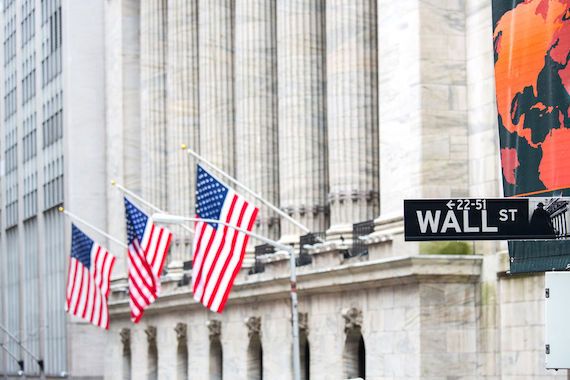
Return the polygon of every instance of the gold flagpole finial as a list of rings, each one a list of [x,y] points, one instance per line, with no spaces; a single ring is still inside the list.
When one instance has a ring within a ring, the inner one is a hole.
[[[187,145],[185,144],[181,144],[181,148],[182,150],[186,150],[187,149]]]
[[[115,180],[111,180],[111,185],[114,186],[116,185],[116,181]]]
[[[64,209],[61,205],[58,209],[59,212],[64,212]]]

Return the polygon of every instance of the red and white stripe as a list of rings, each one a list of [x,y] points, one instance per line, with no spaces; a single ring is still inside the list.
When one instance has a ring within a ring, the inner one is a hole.
[[[203,222],[195,222],[195,236],[193,246],[193,262],[192,285],[195,300],[201,303],[209,309],[216,312],[222,312],[224,308],[236,277],[242,265],[249,236],[230,227],[219,224],[216,230],[210,224]],[[251,231],[258,213],[258,209],[250,204],[243,198],[230,189],[227,194],[222,209],[220,220],[235,226]]]
[[[89,271],[79,260],[72,257],[70,259],[67,285],[66,302],[66,311],[95,325],[102,328],[109,329],[108,297],[110,289],[110,280],[111,274],[116,258],[103,248],[96,243],[94,243],[91,250],[91,267]]]
[[[142,318],[144,310],[157,299],[160,292],[160,279],[172,238],[172,234],[168,229],[154,225],[149,217],[141,242],[136,241],[128,246],[128,265],[129,279],[128,277],[130,299],[131,319],[136,323]]]

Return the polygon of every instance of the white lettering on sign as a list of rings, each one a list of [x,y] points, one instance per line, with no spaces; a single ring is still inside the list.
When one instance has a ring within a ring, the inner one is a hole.
[[[509,221],[515,221],[516,217],[517,209],[503,209],[499,210],[499,220],[503,222]],[[509,216],[510,213],[510,218]]]
[[[503,209],[499,210],[499,220],[504,222],[508,220],[508,216],[507,211],[506,209]]]
[[[483,210],[481,211],[482,215],[482,232],[494,232],[494,233],[498,232],[498,227],[494,226],[488,226],[487,223],[487,210]]]
[[[451,210],[447,212],[445,219],[442,226],[441,232],[443,233],[447,232],[448,229],[451,228],[455,229],[455,232],[460,233],[461,233],[461,228],[457,219],[453,211],[451,211]]]
[[[439,221],[441,213],[441,210],[436,210],[434,216],[431,210],[427,210],[425,217],[422,215],[422,211],[418,210],[416,211],[420,228],[421,233],[427,233],[428,224],[432,233],[436,233],[438,229]]]
[[[463,220],[464,232],[469,233],[480,232],[480,231],[479,227],[475,226],[470,226],[469,223],[469,212],[466,210],[464,210],[463,213]]]
[[[442,210],[427,210],[423,211],[419,210],[416,211],[419,226],[421,234],[430,233],[445,233],[452,229],[456,233],[476,233],[481,232],[494,233],[498,232],[498,226],[493,226],[488,224],[487,210],[483,209],[481,212],[481,225],[471,225],[469,219],[469,210],[462,210],[462,226],[459,222],[454,210],[448,210],[445,214],[442,222]],[[517,209],[504,209],[499,212],[501,221],[505,221],[511,218],[514,220]]]

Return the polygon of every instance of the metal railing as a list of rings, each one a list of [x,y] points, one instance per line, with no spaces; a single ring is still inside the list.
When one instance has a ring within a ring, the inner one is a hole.
[[[308,252],[307,245],[311,246],[312,245],[319,243],[324,240],[325,234],[324,232],[314,232],[316,233],[311,233],[304,235],[300,236],[300,244],[299,255],[296,259],[296,265],[301,266],[308,265],[312,263],[312,256]]]
[[[374,230],[374,220],[368,220],[363,222],[353,224],[353,241],[352,248],[345,254],[345,258],[355,257],[359,257],[368,255],[368,246],[359,238],[371,234]]]
[[[258,245],[254,247],[255,262],[253,267],[250,269],[249,274],[261,273],[265,271],[265,264],[261,262],[260,257],[264,255],[270,254],[275,252],[275,248],[269,244],[261,244],[263,245]]]

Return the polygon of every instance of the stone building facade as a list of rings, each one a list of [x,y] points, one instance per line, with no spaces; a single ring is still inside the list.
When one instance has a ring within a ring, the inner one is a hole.
[[[299,243],[303,232],[262,206],[256,232],[298,246],[308,258],[297,267],[301,326],[301,358],[303,379],[339,379],[361,376],[370,379],[518,379],[567,377],[544,369],[543,275],[509,277],[505,244],[496,242],[445,244],[404,243],[403,238],[402,200],[406,198],[453,197],[495,197],[501,195],[494,86],[490,1],[366,0],[114,0],[106,1],[107,175],[171,213],[192,215],[195,161],[178,147],[185,143],[271,201],[327,241],[306,247]],[[220,379],[292,379],[288,258],[281,252],[255,257],[250,253],[223,314],[210,313],[193,301],[182,262],[190,260],[191,234],[173,227],[176,237],[161,297],[137,326],[130,323],[123,264],[119,264],[111,299],[112,324],[107,336],[103,377],[110,379],[169,378]],[[124,235],[120,192],[107,192],[107,229],[117,236]]]

